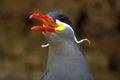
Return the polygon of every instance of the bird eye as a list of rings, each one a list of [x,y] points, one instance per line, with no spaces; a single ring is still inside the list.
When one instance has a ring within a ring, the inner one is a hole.
[[[64,16],[60,16],[59,19],[60,21],[64,22],[65,21],[65,17]]]

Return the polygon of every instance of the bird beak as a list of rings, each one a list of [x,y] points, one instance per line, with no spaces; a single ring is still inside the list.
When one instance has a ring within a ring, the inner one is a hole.
[[[36,30],[44,32],[55,32],[56,30],[57,25],[55,21],[51,16],[45,15],[38,13],[33,13],[35,14],[31,14],[29,18],[32,19],[33,18],[38,20],[42,22],[43,25],[41,26],[34,26],[30,29],[32,30]]]

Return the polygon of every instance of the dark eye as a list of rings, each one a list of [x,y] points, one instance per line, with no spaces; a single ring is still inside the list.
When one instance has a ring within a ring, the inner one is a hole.
[[[60,16],[59,19],[60,21],[64,22],[65,21],[65,17],[64,16]]]

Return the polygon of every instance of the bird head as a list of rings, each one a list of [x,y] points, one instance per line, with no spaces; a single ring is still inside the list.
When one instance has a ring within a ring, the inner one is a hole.
[[[45,34],[47,37],[48,38],[49,37],[50,39],[50,36],[53,42],[54,40],[53,41],[54,37],[56,41],[58,37],[62,37],[64,39],[68,39],[69,40],[74,39],[74,32],[72,28],[72,22],[70,20],[64,13],[56,11],[52,11],[54,12],[49,12],[48,14],[44,15],[39,13],[35,13],[30,15],[30,18],[34,18],[42,22],[42,26],[34,26],[30,29],[33,30],[42,31],[44,35]]]
[[[68,15],[67,17],[64,13],[56,11],[52,11],[54,12],[49,12],[49,13],[45,15],[38,13],[34,13],[30,15],[30,19],[33,18],[34,18],[42,22],[42,25],[40,26],[34,26],[30,29],[33,30],[35,30],[43,32],[44,35],[46,36],[48,43],[53,43],[53,44],[66,42],[73,41],[71,42],[82,43],[84,41],[88,41],[89,45],[90,43],[91,42],[87,39],[83,39],[79,41],[77,39],[74,33],[74,30],[72,28],[72,23],[68,17]]]

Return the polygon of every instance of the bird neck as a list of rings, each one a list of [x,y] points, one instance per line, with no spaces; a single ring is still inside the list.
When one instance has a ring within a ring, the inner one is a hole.
[[[64,42],[58,45],[51,45],[50,44],[49,49],[48,64],[47,64],[49,68],[52,68],[54,66],[55,67],[56,65],[56,68],[59,64],[62,68],[63,67],[67,65],[70,65],[75,64],[79,66],[81,66],[77,64],[82,64],[83,66],[83,64],[79,62],[84,61],[85,61],[84,58],[83,53],[82,55],[81,49],[79,45],[73,41],[67,41],[65,42]]]

